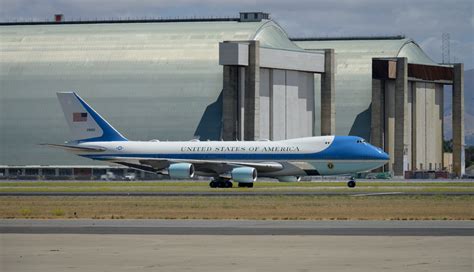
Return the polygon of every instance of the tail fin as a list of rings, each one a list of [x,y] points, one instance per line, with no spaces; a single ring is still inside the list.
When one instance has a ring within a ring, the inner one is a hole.
[[[69,126],[73,136],[77,142],[115,141],[126,141],[128,140],[114,128],[74,92],[58,92],[57,95],[65,116],[67,122]]]

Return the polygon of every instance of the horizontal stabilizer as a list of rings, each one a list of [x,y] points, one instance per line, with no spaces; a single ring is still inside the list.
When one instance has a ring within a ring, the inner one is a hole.
[[[39,144],[41,145],[59,148],[70,151],[74,151],[92,152],[102,152],[106,150],[105,148],[97,147],[90,147],[74,146],[70,145],[52,144]]]

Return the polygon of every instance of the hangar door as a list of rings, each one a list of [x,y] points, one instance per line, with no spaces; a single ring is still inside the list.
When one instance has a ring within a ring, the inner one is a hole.
[[[442,145],[443,129],[442,125],[443,115],[443,88],[441,84],[425,82],[418,82],[408,81],[407,100],[407,108],[405,112],[405,138],[404,171],[428,170],[430,171],[442,169]],[[385,149],[389,154],[394,154],[395,130],[395,85],[393,81],[387,81],[385,87],[385,122],[385,131],[384,135]],[[389,170],[393,170],[394,156],[390,156]]]
[[[413,105],[412,109],[413,115],[414,141],[416,142],[415,151],[413,155],[414,169],[419,170],[442,170],[442,159],[443,153],[441,144],[443,140],[443,129],[442,125],[443,119],[443,86],[440,84],[420,82],[415,82],[412,89],[413,95]]]
[[[312,73],[289,70],[271,69],[260,68],[260,75],[260,139],[278,140],[295,138],[308,136],[312,136],[314,127],[314,74]]]

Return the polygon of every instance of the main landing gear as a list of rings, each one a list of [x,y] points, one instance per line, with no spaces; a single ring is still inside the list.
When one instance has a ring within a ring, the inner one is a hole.
[[[350,188],[354,188],[356,185],[356,183],[354,179],[352,178],[347,182],[347,186]]]
[[[230,179],[226,178],[218,177],[219,178],[214,178],[209,184],[210,187],[213,188],[232,188],[233,186],[233,184]],[[244,183],[240,182],[238,184],[239,189],[244,187],[249,188],[253,188],[253,182],[248,183]]]
[[[220,178],[216,178],[211,181],[209,185],[212,188],[231,188],[233,187],[233,183],[229,180],[231,179]]]

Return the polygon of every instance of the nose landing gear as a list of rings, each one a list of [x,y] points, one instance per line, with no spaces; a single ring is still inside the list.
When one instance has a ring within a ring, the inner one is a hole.
[[[350,188],[354,188],[356,185],[356,183],[354,179],[352,178],[347,182],[347,186]]]

